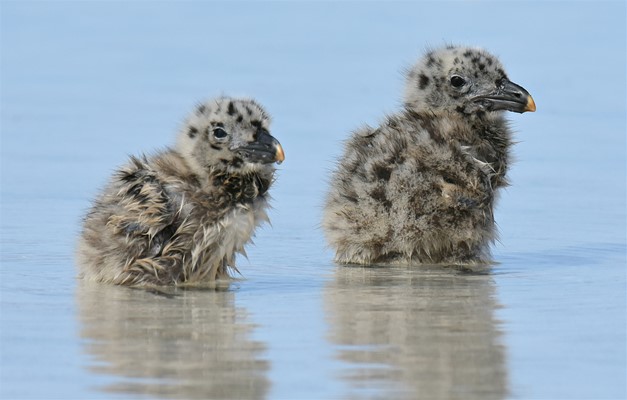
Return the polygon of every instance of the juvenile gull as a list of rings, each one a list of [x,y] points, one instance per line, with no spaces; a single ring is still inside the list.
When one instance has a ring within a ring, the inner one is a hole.
[[[221,97],[198,106],[189,116],[178,134],[176,146],[151,156],[131,157],[129,162],[116,172],[104,190],[97,198],[85,219],[77,251],[77,257],[81,275],[86,279],[124,285],[201,284],[228,277],[228,268],[235,268],[235,253],[244,253],[244,246],[252,237],[256,227],[267,220],[268,191],[274,180],[274,162],[283,162],[284,154],[281,145],[269,132],[270,117],[260,105],[252,100]]]
[[[507,185],[506,175],[510,158],[511,133],[503,111],[519,112],[536,111],[535,103],[527,91],[509,80],[499,60],[483,49],[450,46],[428,52],[408,73],[403,110],[387,117],[378,128],[365,127],[355,132],[346,144],[344,153],[332,178],[325,206],[322,225],[338,263],[423,264],[427,263],[464,264],[486,263],[490,261],[490,244],[497,238],[493,211],[498,189]]]

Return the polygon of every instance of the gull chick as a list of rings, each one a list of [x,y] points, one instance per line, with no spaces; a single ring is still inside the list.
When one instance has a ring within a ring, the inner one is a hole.
[[[490,262],[490,244],[497,238],[493,211],[498,189],[507,185],[506,175],[510,161],[511,133],[504,115],[505,110],[520,113],[536,110],[534,100],[525,89],[510,81],[499,59],[484,50],[466,47],[449,46],[429,52],[408,71],[403,109],[387,118],[377,128],[365,127],[355,132],[346,144],[344,153],[331,180],[325,206],[322,225],[337,262],[361,264],[480,264]]]
[[[85,279],[129,286],[201,284],[229,277],[229,269],[235,269],[235,253],[244,253],[244,245],[249,242],[257,226],[267,220],[268,191],[274,180],[275,164],[284,161],[283,148],[269,132],[270,117],[258,103],[252,100],[221,97],[199,105],[189,116],[179,133],[175,147],[150,156],[131,157],[128,163],[119,169],[96,200],[85,218],[77,252],[80,273]]]

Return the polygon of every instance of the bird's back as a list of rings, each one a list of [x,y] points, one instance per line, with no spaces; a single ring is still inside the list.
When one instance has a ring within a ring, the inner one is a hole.
[[[192,177],[187,172],[188,168],[174,152],[166,151],[150,157],[132,157],[125,165],[118,169],[104,189],[97,197],[92,207],[84,219],[82,233],[77,251],[78,261],[82,276],[89,280],[102,281],[123,284],[137,284],[141,281],[157,281],[169,279],[181,272],[172,270],[166,272],[157,270],[151,274],[147,275],[140,271],[141,266],[131,267],[138,260],[147,260],[161,254],[181,225],[181,196],[171,189],[176,186],[190,185],[191,181],[186,182],[185,176]]]

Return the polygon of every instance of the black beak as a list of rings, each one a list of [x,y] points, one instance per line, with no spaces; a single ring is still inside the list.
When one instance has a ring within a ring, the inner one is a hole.
[[[486,95],[481,95],[474,98],[474,101],[479,102],[487,109],[492,111],[499,110],[506,110],[520,113],[529,112],[533,112],[537,109],[535,103],[531,95],[522,87],[506,79],[502,79],[498,84],[498,87],[492,92]]]
[[[255,163],[261,163],[266,164],[276,162],[279,164],[283,162],[285,158],[284,152],[282,146],[275,138],[265,131],[259,131],[255,141],[239,148],[237,150],[245,160]]]

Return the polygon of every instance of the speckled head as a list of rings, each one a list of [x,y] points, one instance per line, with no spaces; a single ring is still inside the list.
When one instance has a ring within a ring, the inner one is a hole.
[[[532,97],[524,88],[510,81],[500,61],[493,55],[481,49],[468,47],[449,46],[444,48],[430,51],[408,71],[405,93],[405,103],[408,108],[418,112],[455,111],[467,114],[473,114],[489,111],[500,111],[504,110],[518,112],[535,111],[536,107]]]
[[[177,149],[186,159],[194,170],[200,173],[207,170],[224,168],[232,172],[243,172],[267,169],[273,169],[273,163],[281,163],[284,159],[284,152],[279,142],[269,133],[270,117],[260,104],[251,99],[236,99],[228,97],[221,97],[200,104],[188,117],[178,136]]]

